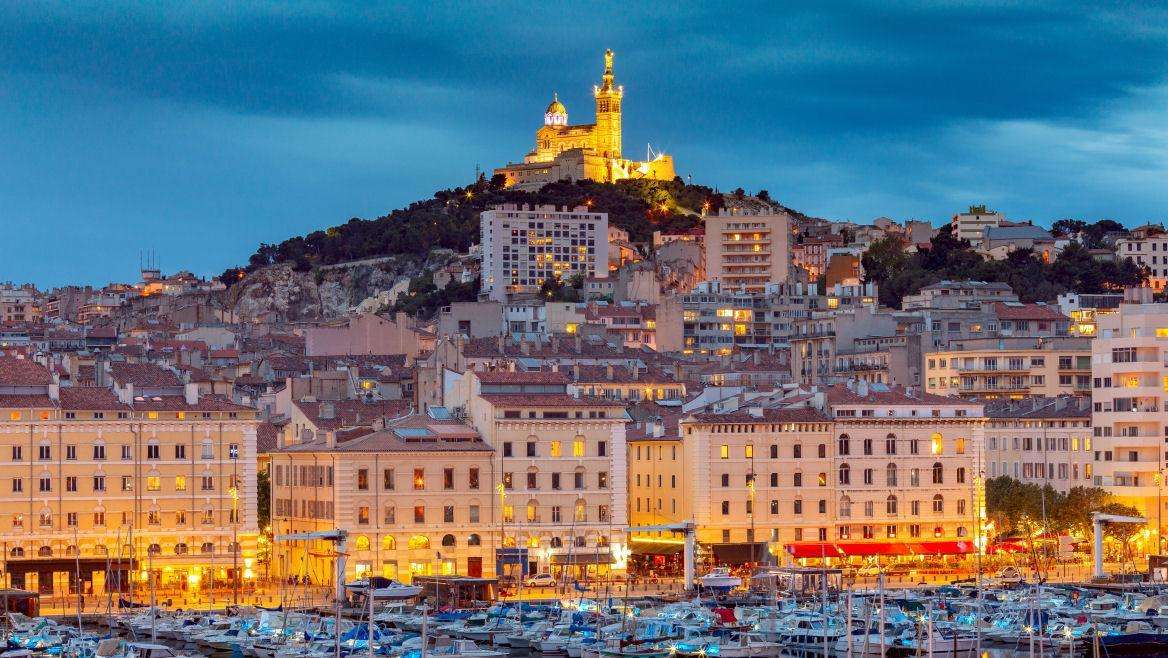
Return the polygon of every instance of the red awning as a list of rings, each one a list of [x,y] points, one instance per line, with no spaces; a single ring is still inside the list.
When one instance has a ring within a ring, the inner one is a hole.
[[[806,542],[796,542],[785,545],[785,549],[793,558],[816,558],[825,557],[834,558],[854,556],[899,555],[955,555],[973,553],[974,549],[972,542],[964,540],[948,541],[932,541],[896,542],[864,541]]]

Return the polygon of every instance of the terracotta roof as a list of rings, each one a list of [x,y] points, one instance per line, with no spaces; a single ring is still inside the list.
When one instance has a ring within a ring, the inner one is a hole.
[[[1047,320],[1054,321],[1069,319],[1056,308],[1042,304],[1031,303],[1023,304],[1010,304],[997,302],[993,304],[994,311],[1000,320]]]
[[[190,411],[195,412],[234,411],[256,411],[254,408],[236,404],[222,396],[212,395],[204,395],[200,396],[196,405],[188,405],[184,395],[166,395],[165,396],[135,397],[132,403],[133,409],[139,411]]]
[[[64,387],[60,389],[59,403],[60,409],[69,410],[103,411],[108,410],[129,410],[129,406],[121,402],[112,390],[104,387],[92,386],[82,387]]]
[[[112,379],[120,384],[132,383],[137,387],[176,387],[183,385],[175,373],[156,365],[144,363],[110,362],[109,366]]]
[[[295,405],[321,430],[335,430],[345,426],[369,425],[379,418],[385,417],[394,418],[402,415],[410,409],[411,403],[405,400],[376,400],[369,402],[357,400],[340,400],[316,402],[295,401]],[[333,405],[333,418],[321,418],[320,413],[322,405]]]
[[[391,422],[385,430],[372,431],[367,428],[355,428],[361,431],[353,433],[338,433],[336,445],[330,449],[322,439],[286,447],[279,452],[316,452],[320,451],[360,453],[401,452],[492,452],[493,448],[482,439],[474,428],[453,420],[436,420],[424,414],[414,414]]]
[[[53,383],[53,379],[48,369],[32,360],[9,357],[0,357],[0,386],[41,386]]]
[[[0,408],[17,409],[40,408],[52,408],[56,406],[47,394],[0,394]]]
[[[277,449],[279,429],[269,421],[258,424],[256,438],[256,447],[257,453],[265,453]]]
[[[552,408],[565,407],[609,407],[624,408],[624,404],[618,401],[604,399],[597,397],[576,397],[566,394],[528,394],[480,394],[481,398],[496,407]]]
[[[883,404],[906,405],[944,405],[965,406],[976,404],[962,398],[941,396],[925,392],[918,386],[911,396],[902,387],[886,387],[888,390],[876,390],[870,386],[866,396],[862,396],[841,383],[825,388],[827,402],[831,405],[872,405]]]
[[[582,364],[578,366],[563,366],[561,371],[569,375],[577,384],[632,383],[643,383],[647,384],[670,383],[676,382],[676,378],[672,374],[660,368],[651,366],[640,369],[638,375],[634,378],[632,368],[622,365],[612,365],[613,373],[611,380],[608,376],[607,365],[588,365]],[[579,378],[576,378],[576,371],[577,367],[579,371]]]
[[[474,373],[483,384],[519,384],[523,383],[542,384],[566,384],[570,381],[568,376],[565,372],[545,371],[483,371]]]
[[[239,351],[235,349],[221,349],[217,350],[210,351],[210,358],[231,359],[239,357]]]
[[[748,409],[744,408],[733,412],[723,413],[698,413],[690,416],[694,421],[706,423],[712,422],[767,423],[794,423],[801,422],[805,423],[826,422],[831,421],[829,417],[812,408],[771,408],[763,409],[756,413],[751,413]]]

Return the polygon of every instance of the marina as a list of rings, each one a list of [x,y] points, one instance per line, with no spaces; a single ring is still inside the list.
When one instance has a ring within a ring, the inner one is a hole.
[[[741,579],[716,570],[697,580],[704,584],[692,595],[616,598],[578,590],[575,597],[517,602],[480,602],[462,607],[428,605],[418,588],[394,583],[348,582],[341,605],[299,608],[228,607],[218,611],[169,611],[150,606],[122,607],[108,614],[38,617],[11,612],[5,618],[6,658],[57,656],[69,658],[169,658],[189,656],[228,656],[245,658],[319,658],[356,656],[497,658],[522,655],[580,658],[669,658],[675,656],[742,658],[795,655],[852,658],[914,656],[1107,656],[1168,654],[1168,586],[1018,583],[980,587],[970,582],[915,589],[835,588],[828,577],[820,580],[821,589],[795,592],[775,588],[743,587]]]

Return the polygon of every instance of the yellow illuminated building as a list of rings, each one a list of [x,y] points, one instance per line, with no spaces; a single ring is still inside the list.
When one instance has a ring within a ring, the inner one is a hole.
[[[566,108],[555,93],[544,114],[544,124],[536,133],[535,148],[526,154],[522,163],[511,163],[494,171],[504,176],[508,187],[515,186],[528,189],[537,189],[547,183],[564,179],[571,180],[588,179],[603,182],[632,178],[671,180],[676,176],[672,157],[666,154],[649,154],[645,161],[628,160],[622,157],[622,116],[623,86],[614,84],[612,50],[605,51],[605,67],[601,85],[593,87],[596,110],[595,123],[570,125]]]

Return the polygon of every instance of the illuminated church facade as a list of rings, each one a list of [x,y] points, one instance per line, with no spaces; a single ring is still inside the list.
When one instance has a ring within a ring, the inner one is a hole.
[[[601,85],[593,87],[596,109],[595,123],[570,125],[566,108],[555,95],[545,111],[543,125],[536,133],[535,149],[526,154],[522,163],[514,163],[495,169],[495,174],[504,176],[508,187],[535,190],[552,181],[588,179],[601,182],[641,178],[671,181],[676,176],[672,157],[666,154],[651,154],[646,161],[629,160],[622,157],[622,114],[623,86],[614,84],[612,51],[608,49],[605,53],[605,67]]]

